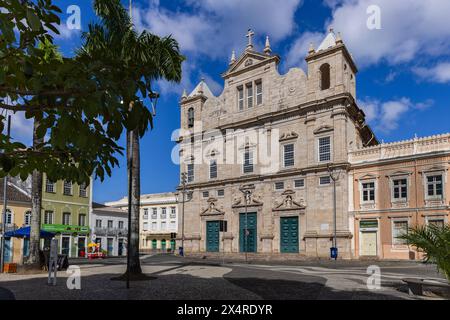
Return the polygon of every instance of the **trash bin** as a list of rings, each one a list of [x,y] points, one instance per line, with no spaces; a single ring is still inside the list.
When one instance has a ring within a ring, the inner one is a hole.
[[[331,258],[336,260],[338,256],[338,248],[336,247],[331,247],[330,250],[330,254]]]
[[[184,252],[183,247],[179,247],[179,254],[180,256],[184,256]]]

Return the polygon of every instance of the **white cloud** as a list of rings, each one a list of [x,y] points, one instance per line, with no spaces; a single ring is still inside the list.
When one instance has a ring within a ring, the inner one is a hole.
[[[306,57],[310,43],[314,43],[313,44],[316,49],[322,41],[324,37],[323,33],[317,32],[304,32],[300,37],[296,39],[290,47],[287,54],[286,58],[285,63],[287,67],[297,66],[306,69],[306,63],[304,59]]]
[[[25,112],[18,112],[14,113],[8,112],[11,116],[11,142],[20,142],[26,145],[30,146],[32,143],[33,123],[33,119],[25,119]],[[4,132],[6,135],[6,124]]]
[[[358,104],[366,115],[366,121],[377,129],[385,133],[388,133],[398,128],[399,124],[402,120],[402,117],[408,112],[415,110],[422,111],[429,108],[434,104],[433,100],[429,99],[425,101],[416,103],[412,102],[409,98],[403,97],[399,99],[382,102],[368,98],[358,101]]]
[[[357,63],[362,66],[377,63],[383,60],[390,64],[396,64],[410,61],[420,54],[424,54],[432,56],[450,53],[450,43],[446,40],[450,35],[450,29],[447,22],[450,9],[450,1],[434,0],[425,1],[421,0],[395,1],[389,0],[343,0],[339,1],[332,1],[334,5],[332,12],[332,18],[327,22],[327,26],[332,25],[335,30],[342,32],[343,38],[349,49],[356,58]],[[381,29],[368,30],[366,23],[369,16],[366,11],[370,5],[378,5],[381,10]]]
[[[149,0],[146,8],[134,8],[134,21],[138,29],[147,29],[161,36],[171,34],[179,41],[181,50],[196,54],[203,54],[213,58],[221,58],[228,57],[233,49],[237,51],[244,48],[246,43],[245,34],[248,28],[252,28],[255,32],[258,40],[262,42],[265,35],[269,35],[273,42],[281,40],[292,33],[295,27],[294,15],[296,10],[301,4],[301,0],[286,0],[279,2],[268,0],[232,0],[224,1],[202,0],[197,1],[185,0],[186,4],[193,6],[192,13],[170,11],[159,6],[159,1]]]
[[[417,67],[412,69],[413,73],[414,73],[424,80],[430,82],[445,83],[450,82],[450,62],[443,62],[431,67],[427,68],[423,67]]]

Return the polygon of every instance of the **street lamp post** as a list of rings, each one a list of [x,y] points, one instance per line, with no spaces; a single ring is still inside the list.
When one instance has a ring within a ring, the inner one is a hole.
[[[239,190],[244,194],[245,202],[245,219],[244,238],[244,245],[245,261],[247,264],[248,260],[247,252],[248,250],[248,209],[247,207],[250,200],[251,194],[251,190],[247,188],[243,187],[242,186]]]
[[[184,229],[185,213],[184,215],[185,207],[185,202],[186,188],[187,178],[187,174],[183,172],[182,174],[181,172],[181,183],[182,187],[181,191],[182,195],[182,208],[181,212],[182,216],[182,228],[181,247],[179,247],[179,254],[184,257],[184,237],[185,239],[184,233]],[[179,202],[178,199],[178,193],[176,194],[177,198],[177,202]]]
[[[337,251],[337,210],[336,183],[339,179],[340,172],[338,171],[334,171],[328,164],[327,168],[329,173],[329,175],[333,182],[333,220],[334,228],[333,243],[333,247],[335,251],[334,258],[336,261],[338,252]]]

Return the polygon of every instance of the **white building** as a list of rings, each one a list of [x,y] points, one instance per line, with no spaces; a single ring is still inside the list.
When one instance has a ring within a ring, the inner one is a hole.
[[[153,251],[157,250],[164,251],[174,250],[176,246],[175,240],[172,234],[177,233],[178,227],[178,214],[177,199],[175,193],[169,192],[168,193],[150,194],[141,195],[140,204],[140,251]],[[124,197],[123,199],[116,201],[106,203],[106,205],[126,210],[128,206],[128,198]]]
[[[94,236],[96,243],[100,243],[102,249],[107,251],[108,256],[126,256],[126,249],[128,230],[128,212],[119,208],[112,207],[93,202],[92,205],[92,213],[90,221],[92,233]]]

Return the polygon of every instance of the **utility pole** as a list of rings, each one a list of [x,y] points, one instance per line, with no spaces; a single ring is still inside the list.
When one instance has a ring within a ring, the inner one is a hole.
[[[0,242],[0,273],[3,273],[4,267],[4,248],[6,228],[6,223],[7,201],[7,192],[8,180],[8,176],[7,174],[4,178],[3,203],[3,207],[2,228],[2,232]],[[11,125],[11,115],[8,115],[7,122],[7,132],[6,141],[9,142]]]

